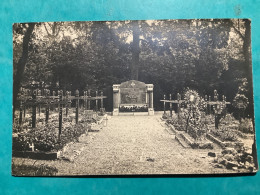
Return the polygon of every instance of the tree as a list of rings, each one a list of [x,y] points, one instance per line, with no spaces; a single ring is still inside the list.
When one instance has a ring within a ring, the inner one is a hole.
[[[133,20],[132,25],[133,41],[131,45],[132,56],[131,71],[131,79],[136,80],[138,80],[139,70],[139,62],[140,48],[139,43],[140,45],[140,32],[139,21],[134,21]]]
[[[31,48],[29,52],[27,63],[23,76],[23,84],[27,84],[33,81],[48,83],[48,85],[54,87],[57,83],[65,90],[103,89],[130,79],[135,79],[147,83],[153,83],[155,87],[154,100],[156,109],[160,109],[161,105],[159,101],[163,94],[182,92],[187,87],[197,89],[199,93],[210,95],[215,88],[222,93],[228,83],[234,83],[232,90],[226,90],[224,94],[232,100],[237,92],[238,80],[246,77],[243,68],[239,68],[244,61],[244,55],[240,52],[246,51],[243,46],[244,42],[240,36],[233,28],[235,21],[225,20],[163,20],[159,21],[120,21],[98,22],[67,22],[39,23],[33,32]],[[245,22],[241,22],[239,31],[243,37],[247,34]]]
[[[14,112],[17,106],[17,98],[20,88],[23,77],[25,67],[28,59],[29,45],[31,40],[31,36],[33,31],[36,24],[34,23],[30,23],[28,24],[24,24],[14,25],[13,28],[14,33],[22,34],[23,38],[22,45],[22,53],[17,64],[14,63],[14,70],[16,70],[14,74],[13,94],[13,114],[14,116]]]

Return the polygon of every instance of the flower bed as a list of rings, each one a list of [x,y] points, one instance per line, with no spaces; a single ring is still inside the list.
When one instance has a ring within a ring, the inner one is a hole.
[[[148,106],[146,105],[139,106],[135,105],[131,106],[120,106],[119,108],[119,112],[148,112]]]
[[[21,133],[17,134],[18,136],[13,138],[13,150],[18,151],[29,151],[31,150],[30,146],[33,142],[35,152],[36,151],[42,151],[44,152],[57,151],[61,149],[68,143],[72,141],[77,141],[80,135],[82,135],[87,129],[86,125],[82,123],[80,123],[76,125],[74,125],[70,123],[64,123],[60,138],[59,140],[58,135],[58,131],[55,127],[54,123],[50,123],[43,126],[40,126],[36,128],[34,128],[26,132]]]
[[[233,142],[238,141],[237,134],[233,131],[224,127],[220,128],[222,129],[212,130],[213,135],[220,139],[223,142],[229,141]]]
[[[207,131],[208,130],[204,127],[197,125],[199,126],[189,126],[188,129],[188,134],[195,140],[203,140],[201,139],[205,138]]]

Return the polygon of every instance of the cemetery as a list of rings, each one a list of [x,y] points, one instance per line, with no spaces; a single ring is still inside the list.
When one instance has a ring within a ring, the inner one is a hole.
[[[113,21],[99,22],[68,22],[16,23],[13,27],[13,59],[14,63],[12,150],[12,174],[17,175],[47,176],[108,175],[183,174],[203,174],[250,173],[258,171],[255,137],[253,85],[251,55],[250,20],[243,19],[217,20],[195,19],[190,20]]]
[[[56,159],[58,158],[63,147],[67,144],[73,141],[77,141],[80,136],[91,130],[91,123],[102,123],[104,116],[103,100],[105,98],[102,91],[99,97],[97,90],[95,98],[90,96],[90,91],[84,91],[83,96],[80,96],[77,89],[74,96],[68,91],[64,94],[63,90],[58,90],[57,95],[54,90],[50,96],[50,89],[41,90],[33,89],[35,90],[21,89],[20,104],[20,108],[19,112],[15,113],[18,117],[15,118],[13,130],[14,135],[13,138],[13,155],[20,157],[29,157],[39,159]],[[89,109],[93,103],[95,112]],[[70,106],[74,103],[75,107]]]
[[[50,90],[30,90],[22,89],[19,97],[20,103],[20,109],[15,113],[16,117],[14,122],[13,133],[13,157],[18,157],[42,160],[52,160],[64,158],[63,151],[72,144],[79,142],[79,138],[83,135],[88,136],[88,132],[99,132],[107,123],[107,114],[111,117],[123,116],[124,117],[135,115],[144,116],[152,116],[161,112],[153,112],[152,86],[137,81],[131,80],[119,85],[113,85],[113,112],[106,112],[102,102],[106,97],[101,90],[100,96],[96,90],[96,96],[91,97],[90,90],[83,92],[81,97],[78,89],[73,97],[69,91],[58,90],[57,95],[54,90],[51,95]],[[180,144],[183,149],[204,150],[208,151],[208,156],[213,157],[212,161],[215,167],[221,169],[225,168],[233,170],[245,170],[254,171],[254,160],[252,154],[252,147],[254,140],[253,122],[248,118],[236,119],[227,110],[227,106],[231,104],[223,94],[220,100],[219,95],[215,89],[212,101],[210,95],[202,97],[195,90],[187,89],[182,95],[177,93],[175,101],[170,93],[168,101],[165,94],[161,102],[163,105],[163,112],[160,119],[166,124],[166,128],[172,132],[176,141]],[[140,91],[140,84],[145,89]],[[52,168],[44,168],[45,171]]]

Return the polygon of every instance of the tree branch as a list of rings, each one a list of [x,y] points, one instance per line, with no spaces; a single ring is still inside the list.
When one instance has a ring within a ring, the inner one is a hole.
[[[245,37],[234,25],[232,25],[233,29],[237,32],[235,33],[238,33],[240,37],[241,37],[244,41]]]
[[[44,24],[46,23],[43,23],[46,31],[49,37],[50,36],[51,36],[47,29],[46,25]]]

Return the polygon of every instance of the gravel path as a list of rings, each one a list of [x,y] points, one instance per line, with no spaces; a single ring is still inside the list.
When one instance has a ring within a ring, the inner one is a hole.
[[[162,123],[160,123],[160,116],[154,116],[113,116],[108,121],[107,127],[104,127],[100,132],[90,133],[89,138],[93,137],[92,141],[87,145],[79,156],[74,160],[74,166],[66,166],[66,169],[59,169],[59,174],[73,174],[107,175],[130,174],[171,174],[217,172],[215,171],[223,172],[223,170],[217,170],[209,164],[212,160],[212,157],[207,156],[208,150],[201,150],[185,149],[174,139],[174,135],[167,131]]]
[[[213,158],[207,155],[210,150],[205,150],[199,149],[195,150],[191,149],[184,149],[175,139],[173,133],[168,131],[161,120],[159,115],[153,116],[114,116],[108,119],[107,126],[102,129],[98,132],[89,132],[88,136],[84,136],[80,139],[80,143],[75,143],[80,149],[81,153],[75,158],[73,162],[61,160],[44,162],[45,164],[56,167],[59,171],[58,175],[100,175],[155,174],[187,174],[214,173],[220,173],[227,172],[228,170],[213,168]],[[40,165],[43,161],[37,161]]]

